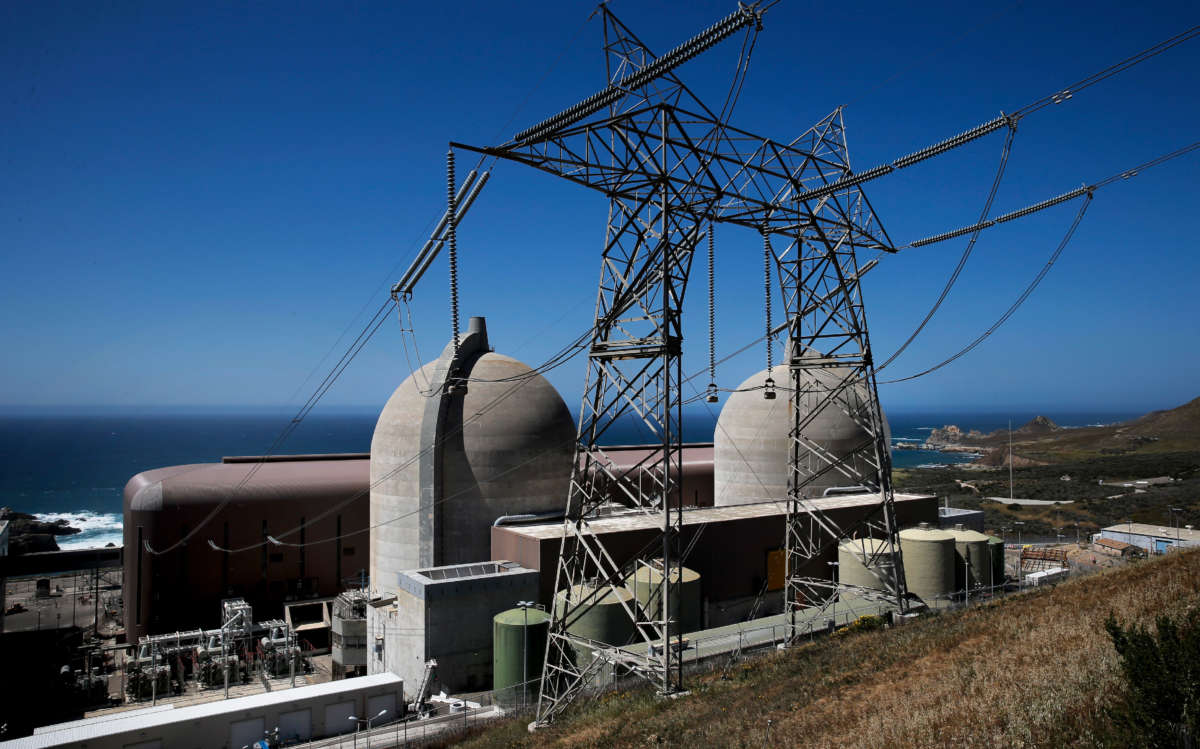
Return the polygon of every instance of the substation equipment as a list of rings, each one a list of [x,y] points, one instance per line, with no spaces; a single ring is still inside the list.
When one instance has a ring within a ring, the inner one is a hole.
[[[228,599],[222,602],[222,626],[207,630],[201,629],[141,637],[126,664],[125,691],[129,700],[156,700],[170,695],[175,688],[182,692],[193,678],[203,688],[224,688],[227,697],[230,686],[246,683],[259,674],[266,678],[290,678],[294,687],[297,671],[302,675],[312,669],[310,659],[304,654],[299,637],[284,620],[253,621],[253,609],[244,599]]]

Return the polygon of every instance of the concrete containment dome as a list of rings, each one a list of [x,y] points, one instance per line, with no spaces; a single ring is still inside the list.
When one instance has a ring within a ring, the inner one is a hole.
[[[490,560],[490,525],[502,515],[561,511],[565,505],[574,451],[575,427],[566,405],[552,385],[521,362],[490,350],[484,318],[472,318],[456,359],[452,342],[438,359],[422,367],[399,386],[382,410],[373,435],[370,454],[371,582],[378,591],[395,590],[400,571]],[[448,389],[447,380],[464,379],[462,385]]]
[[[792,426],[793,393],[789,392],[791,380],[787,365],[777,365],[769,371],[778,389],[776,399],[764,399],[762,386],[768,375],[767,370],[760,371],[741,383],[722,408],[714,435],[714,494],[716,507],[787,499],[790,446],[789,432]],[[868,433],[844,411],[830,404],[807,427],[806,436],[838,456],[852,455],[868,438]],[[830,470],[806,487],[808,497],[820,496],[825,489],[837,486],[855,485],[859,482],[836,470]],[[822,390],[836,385],[844,375],[840,369],[830,369],[807,374]],[[849,391],[852,410],[865,410],[868,400],[866,386],[860,385]],[[865,458],[851,458],[858,471],[869,471]]]

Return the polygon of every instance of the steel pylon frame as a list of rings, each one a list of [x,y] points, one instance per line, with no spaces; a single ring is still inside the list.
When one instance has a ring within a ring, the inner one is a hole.
[[[784,611],[788,614],[789,640],[796,640],[802,629],[810,631],[841,592],[852,590],[863,597],[892,602],[900,612],[906,611],[907,588],[901,559],[892,483],[891,450],[879,401],[861,286],[865,266],[860,267],[857,255],[861,237],[883,237],[882,250],[892,247],[862,190],[843,190],[814,201],[805,211],[830,215],[827,223],[799,221],[783,252],[776,253],[768,235],[764,241],[777,266],[787,318],[788,340],[786,359],[789,370],[793,420],[789,435],[788,515],[785,545]],[[879,497],[862,518],[852,523],[836,523],[826,510],[829,506],[811,488],[817,480],[831,472]],[[804,138],[806,147],[846,174],[851,172],[842,111],[838,109],[811,129]],[[839,411],[855,422],[864,435],[862,442],[848,453],[836,454],[812,436],[809,426],[829,410]],[[848,586],[820,566],[828,554],[845,541],[856,542],[856,552],[879,582],[877,587]]]
[[[890,475],[858,286],[857,249],[894,251],[857,185],[811,201],[796,201],[795,196],[829,185],[849,172],[840,109],[790,143],[776,142],[728,125],[728,112],[717,113],[705,106],[672,72],[675,67],[740,30],[756,35],[763,13],[754,6],[739,5],[738,10],[662,56],[656,56],[602,4],[609,83],[605,89],[495,147],[451,146],[525,164],[601,192],[609,199],[609,215],[576,452],[554,589],[564,595],[553,608],[537,716],[539,724],[552,720],[607,669],[643,676],[666,695],[682,690],[682,660],[672,645],[671,601],[677,600],[682,517],[680,492],[682,306],[695,249],[715,221],[746,227],[782,242],[786,249],[774,255],[794,352],[830,347],[820,362],[799,355],[790,360],[795,421],[787,540],[789,560],[823,552],[827,545],[798,543],[801,515],[813,518],[828,538],[847,535],[824,516],[822,502],[804,496],[806,482],[846,463],[803,438],[806,417],[800,414],[801,395],[841,408],[858,381],[849,374],[825,394],[805,386],[804,374],[833,362],[867,376],[869,408],[850,411],[870,429],[874,477],[856,476],[860,482],[879,487],[885,517],[891,517]],[[661,533],[629,558],[615,558],[591,528],[600,508],[614,493],[622,505],[661,519]],[[659,446],[635,468],[618,476],[601,444],[612,425],[632,416],[656,434]],[[601,643],[571,633],[572,625],[602,601],[618,600],[632,624],[634,643]],[[664,581],[658,615],[621,594],[627,576],[646,564],[657,567]],[[834,326],[844,328],[844,343],[830,342]],[[810,453],[828,464],[809,468]]]

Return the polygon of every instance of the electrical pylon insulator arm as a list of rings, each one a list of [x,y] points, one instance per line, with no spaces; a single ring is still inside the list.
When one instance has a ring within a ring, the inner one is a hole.
[[[739,30],[753,24],[760,29],[763,11],[758,9],[758,3],[750,4],[740,3],[737,10],[661,56],[643,68],[609,85],[604,89],[549,118],[515,135],[513,141],[519,145],[537,140],[580,121],[614,103],[631,91],[640,89],[714,46]]]

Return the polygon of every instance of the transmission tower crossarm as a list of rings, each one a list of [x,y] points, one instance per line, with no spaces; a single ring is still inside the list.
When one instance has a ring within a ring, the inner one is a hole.
[[[739,30],[752,24],[761,29],[762,10],[758,10],[758,3],[748,5],[740,2],[737,10],[659,57],[641,69],[610,84],[605,88],[570,107],[516,134],[513,139],[514,143],[522,144],[537,140],[578,122],[618,101],[629,92],[643,88],[655,80],[667,75],[676,68],[714,46]]]

